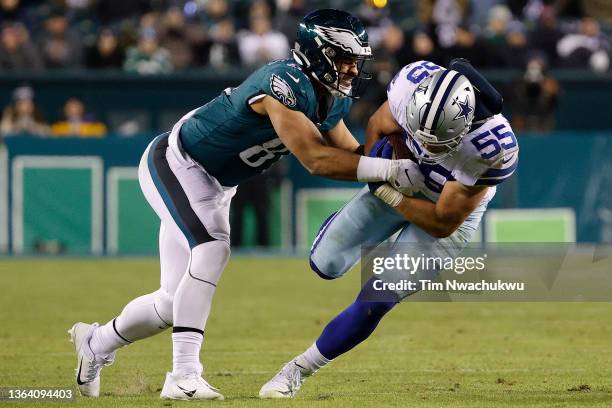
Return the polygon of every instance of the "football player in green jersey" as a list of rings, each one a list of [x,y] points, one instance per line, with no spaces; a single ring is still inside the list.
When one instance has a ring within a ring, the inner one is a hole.
[[[362,70],[364,61],[373,57],[363,23],[349,13],[328,9],[315,11],[304,18],[298,28],[297,39],[292,58],[273,62],[257,70],[236,88],[229,88],[207,104],[188,113],[168,132],[155,138],[144,153],[139,168],[139,182],[147,200],[161,219],[160,237],[161,288],[129,302],[118,316],[103,325],[76,323],[69,331],[77,353],[77,385],[83,395],[95,397],[99,396],[101,367],[112,363],[117,349],[133,342],[156,334],[172,326],[173,369],[167,376],[160,397],[170,399],[223,399],[221,393],[203,379],[199,354],[215,288],[230,256],[229,235],[229,206],[237,185],[247,178],[262,172],[284,155],[293,153],[310,173],[336,179],[365,181],[388,181],[399,187],[410,183],[403,168],[414,164],[409,160],[394,160],[356,155],[359,145],[342,120],[368,77]]]

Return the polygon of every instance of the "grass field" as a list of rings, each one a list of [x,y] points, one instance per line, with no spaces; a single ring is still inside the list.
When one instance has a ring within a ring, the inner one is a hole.
[[[218,288],[202,354],[206,378],[225,393],[226,401],[213,403],[220,406],[316,406],[369,407],[396,406],[427,407],[500,407],[517,406],[540,407],[612,406],[612,303],[406,303],[399,306],[385,318],[372,338],[307,381],[296,401],[261,401],[256,398],[259,388],[289,359],[312,343],[329,319],[351,302],[359,287],[358,273],[336,281],[322,281],[309,271],[304,259],[232,258]],[[14,260],[7,258],[0,260],[0,387],[73,387],[75,358],[66,331],[75,321],[108,321],[133,297],[155,290],[158,285],[158,262],[154,259],[64,259]],[[195,403],[164,402],[158,398],[166,370],[172,366],[169,331],[121,350],[114,365],[103,370],[101,398],[94,400],[78,397],[74,407],[191,406]],[[0,408],[12,404],[0,401]],[[21,408],[27,403],[13,403]]]

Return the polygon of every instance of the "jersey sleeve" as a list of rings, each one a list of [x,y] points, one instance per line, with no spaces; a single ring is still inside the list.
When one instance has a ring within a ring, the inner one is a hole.
[[[264,93],[274,98],[290,109],[302,112],[306,114],[311,108],[312,101],[315,100],[314,91],[310,82],[304,73],[297,69],[288,69],[270,69],[263,78],[261,86]]]
[[[517,140],[507,120],[501,115],[497,115],[484,126],[466,136],[465,144],[463,148],[465,160],[453,173],[455,179],[465,185],[495,186],[510,178],[517,169],[519,160],[519,148]]]
[[[329,131],[335,127],[349,112],[352,105],[352,99],[348,98],[336,98],[327,117],[323,123],[319,126],[319,130],[323,132]]]
[[[429,61],[421,60],[405,66],[399,71],[387,86],[387,98],[391,112],[395,120],[404,128],[405,122],[406,108],[415,90],[422,81],[433,73],[443,68]]]

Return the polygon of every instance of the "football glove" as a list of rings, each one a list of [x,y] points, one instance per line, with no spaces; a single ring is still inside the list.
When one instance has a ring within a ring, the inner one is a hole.
[[[392,166],[392,174],[387,183],[383,182],[372,182],[368,183],[368,187],[373,194],[392,207],[399,205],[403,195],[410,196],[424,187],[424,178],[417,164],[411,160],[406,159],[402,160],[394,160]],[[369,154],[370,157],[378,157],[387,159],[391,159],[393,154],[393,148],[387,137],[382,137],[372,148]]]

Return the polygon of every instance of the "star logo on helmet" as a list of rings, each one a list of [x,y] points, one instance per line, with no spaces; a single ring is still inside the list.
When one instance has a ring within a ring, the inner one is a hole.
[[[463,102],[458,99],[456,100],[456,104],[457,104],[459,108],[459,112],[458,113],[452,120],[456,120],[462,117],[464,118],[466,124],[468,123],[468,119],[469,115],[475,110],[469,105],[469,99],[467,95],[464,102],[463,100]]]

